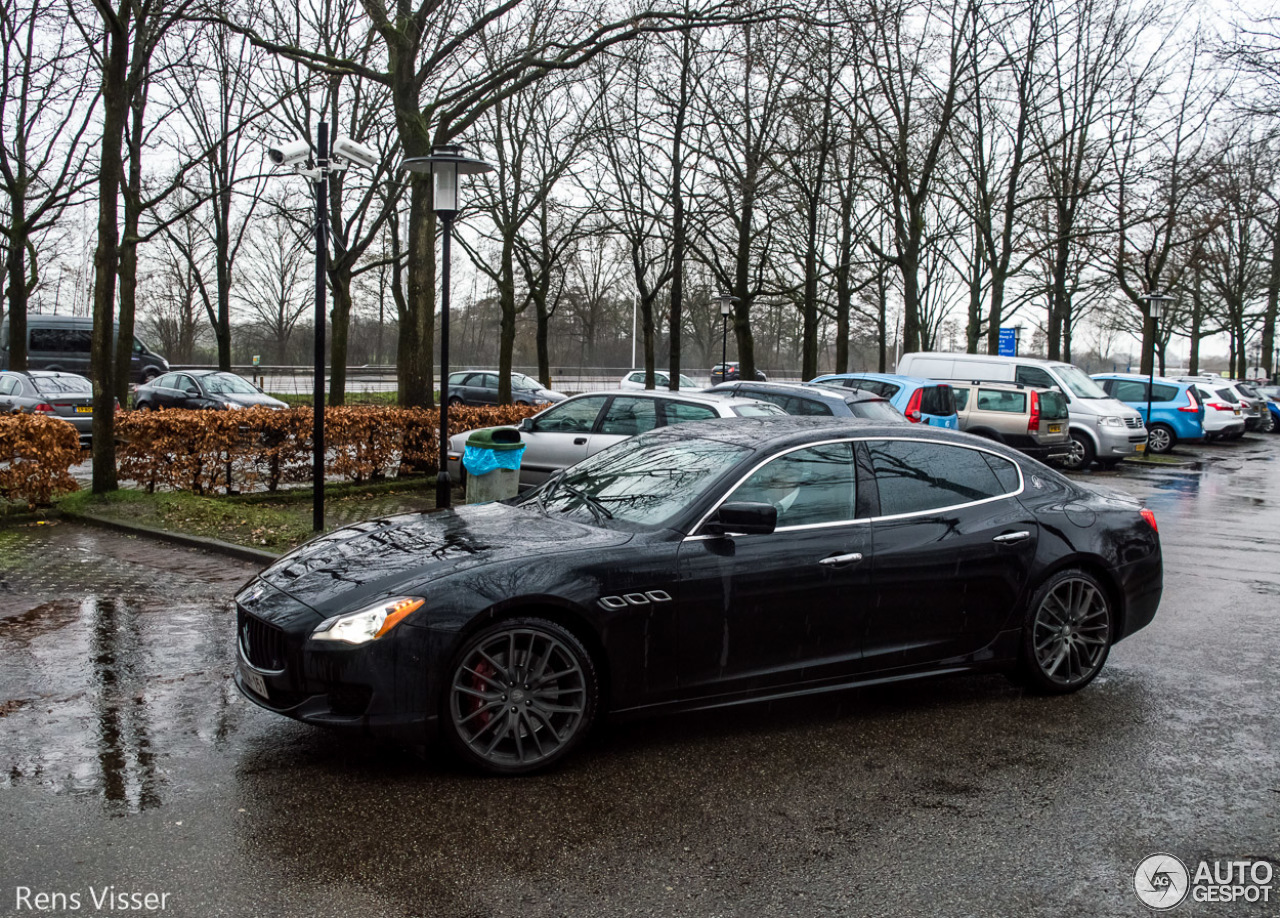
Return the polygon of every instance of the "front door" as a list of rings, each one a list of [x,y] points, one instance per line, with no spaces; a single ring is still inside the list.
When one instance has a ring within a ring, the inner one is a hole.
[[[868,605],[871,562],[871,526],[857,518],[856,485],[851,444],[846,441],[793,450],[770,461],[743,481],[725,500],[772,503],[778,510],[778,529],[766,535],[693,536],[682,544],[679,556],[679,646],[681,694],[687,697],[715,697],[768,688],[847,679],[856,669]]]

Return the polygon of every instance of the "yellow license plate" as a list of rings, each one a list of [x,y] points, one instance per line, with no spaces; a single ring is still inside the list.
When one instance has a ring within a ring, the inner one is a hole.
[[[1059,434],[1062,430],[1062,424],[1049,424],[1048,427],[1048,432],[1051,434]]]
[[[92,406],[79,406],[76,408],[76,412],[82,414],[91,414],[93,410]]]
[[[1136,443],[1135,446],[1136,451],[1140,453],[1144,452],[1146,447],[1146,443]]]

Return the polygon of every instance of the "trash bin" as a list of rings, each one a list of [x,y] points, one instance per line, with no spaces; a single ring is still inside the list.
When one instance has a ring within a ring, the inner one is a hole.
[[[466,472],[466,504],[489,502],[514,497],[518,493],[520,464],[524,447],[519,429],[512,427],[499,427],[476,431],[469,436],[465,446],[462,462]]]

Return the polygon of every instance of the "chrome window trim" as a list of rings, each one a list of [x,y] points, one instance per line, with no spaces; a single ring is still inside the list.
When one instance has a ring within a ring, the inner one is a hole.
[[[847,438],[842,437],[799,445],[768,457],[755,464],[729,488],[722,496],[699,520],[682,541],[699,541],[724,537],[720,535],[698,533],[709,518],[745,480],[769,462],[798,450],[844,442],[851,444],[888,441],[899,442],[924,442],[966,449],[988,454],[1013,465],[1018,475],[1018,486],[1016,490],[984,499],[905,513],[781,527],[774,529],[775,533],[807,530],[906,519],[917,516],[932,515],[963,509],[1019,496],[1026,491],[1025,475],[1020,464],[980,444],[956,443],[936,438],[908,438],[888,436],[862,436]],[[725,533],[731,537],[735,533]]]

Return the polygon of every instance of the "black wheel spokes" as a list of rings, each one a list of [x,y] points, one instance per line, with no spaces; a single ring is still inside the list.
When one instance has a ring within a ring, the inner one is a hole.
[[[586,682],[582,667],[569,648],[548,634],[532,629],[514,629],[496,634],[473,650],[455,672],[450,708],[457,733],[475,753],[497,765],[530,765],[546,758],[571,740],[583,722],[587,703]],[[493,675],[485,676],[484,668],[492,667]]]
[[[1110,624],[1108,607],[1104,597],[1094,585],[1085,580],[1071,579],[1058,584],[1040,603],[1033,625],[1033,647],[1037,664],[1048,678],[1060,684],[1071,685],[1089,678],[1101,664],[1107,647]]]

